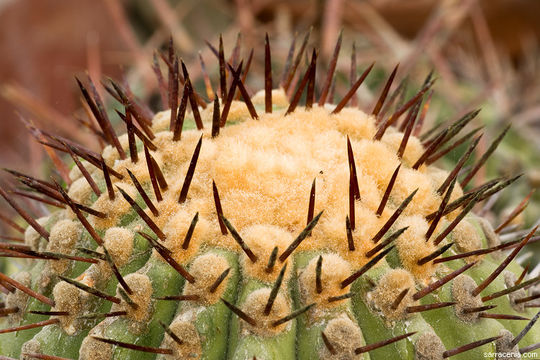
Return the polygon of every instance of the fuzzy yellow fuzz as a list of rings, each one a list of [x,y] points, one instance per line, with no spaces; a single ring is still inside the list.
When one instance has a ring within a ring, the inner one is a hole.
[[[212,180],[216,183],[225,215],[260,259],[255,265],[245,261],[245,269],[249,275],[270,282],[276,277],[264,273],[264,266],[275,245],[281,253],[305,226],[311,183],[316,181],[315,213],[324,210],[324,214],[310,236],[300,244],[299,250],[331,248],[353,265],[353,271],[370,260],[363,255],[374,246],[370,241],[404,199],[417,189],[417,193],[399,220],[399,226],[411,226],[397,241],[400,258],[404,267],[418,279],[424,281],[432,276],[437,268],[430,263],[419,267],[415,262],[435,250],[435,246],[425,243],[422,235],[429,225],[421,218],[437,210],[442,197],[435,192],[447,174],[431,166],[423,166],[417,171],[410,167],[424,151],[420,141],[412,135],[402,162],[395,153],[403,135],[390,130],[380,142],[373,139],[376,127],[374,118],[357,109],[347,108],[334,116],[323,106],[310,109],[297,108],[295,112],[284,117],[283,109],[261,114],[258,120],[250,119],[244,103],[235,104],[242,120],[220,129],[220,135],[212,139],[209,135],[211,113],[208,108],[200,113],[206,125],[204,131],[192,130],[183,132],[181,141],[172,141],[172,132],[166,131],[169,124],[169,111],[157,113],[152,126],[157,132],[154,141],[160,150],[151,153],[164,173],[169,186],[163,201],[157,204],[161,216],[155,217],[146,209],[147,214],[163,229],[176,260],[187,261],[203,243],[237,249],[238,245],[231,236],[220,234],[212,188]],[[356,228],[352,235],[358,251],[349,252],[346,240],[345,218],[348,214],[349,172],[346,139],[348,135],[351,142],[356,164],[361,200],[355,202]],[[110,215],[105,219],[92,219],[98,229],[116,225],[129,208],[120,195],[113,203],[103,193],[94,207]],[[140,151],[138,164],[108,156],[110,165],[123,174],[129,165],[152,199],[154,194],[150,187],[144,154]],[[194,150],[202,134],[204,140],[185,204],[177,203]],[[401,167],[386,207],[380,217],[374,214],[392,175],[400,162]],[[179,246],[192,218],[199,211],[199,219],[190,248],[187,252]],[[134,198],[137,193],[126,176],[122,181],[112,178]],[[457,185],[452,198],[463,194]]]

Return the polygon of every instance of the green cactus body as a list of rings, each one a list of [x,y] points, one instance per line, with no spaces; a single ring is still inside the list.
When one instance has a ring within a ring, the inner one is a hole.
[[[266,303],[271,291],[272,283],[255,277],[245,268],[252,265],[246,256],[242,256],[241,267],[243,278],[240,284],[236,304],[241,308],[248,308],[253,320],[257,322],[256,326],[247,323],[235,317],[231,320],[230,329],[228,360],[236,360],[250,358],[254,356],[270,359],[278,359],[294,357],[296,352],[295,342],[296,336],[296,321],[294,320],[274,328],[267,325],[277,317],[286,315],[293,307],[290,292],[289,271],[284,273],[284,278],[276,297],[271,313],[264,315],[260,310]],[[262,331],[253,330],[257,326],[263,327]],[[265,242],[269,240],[264,238],[259,241]],[[256,260],[262,263],[265,259]],[[278,262],[274,267],[280,266]],[[261,321],[265,325],[260,325]],[[276,268],[273,273],[277,272]]]
[[[409,340],[401,342],[397,342],[375,350],[370,353],[373,358],[383,358],[387,356],[394,356],[398,354],[404,359],[414,359],[414,351],[411,351],[411,347],[420,335],[420,334],[433,332],[432,326],[419,314],[413,314],[405,320],[401,321],[393,321],[389,323],[383,318],[374,312],[368,301],[368,295],[373,289],[372,281],[379,279],[390,270],[387,266],[381,266],[380,268],[369,271],[366,275],[365,279],[356,281],[352,289],[353,291],[359,293],[359,296],[353,298],[353,306],[357,318],[367,319],[364,321],[360,322],[368,343],[374,343],[415,331],[417,333],[408,338]]]
[[[48,297],[51,293],[53,288],[57,281],[56,277],[51,277],[48,271],[49,267],[46,261],[39,260],[29,264],[30,268],[29,271],[31,288],[35,291],[42,293]],[[47,320],[46,316],[28,313],[30,311],[46,311],[50,310],[50,306],[34,298],[24,296],[21,300],[17,302],[17,306],[24,307],[26,312],[18,321],[14,322],[11,326],[21,326],[34,323],[40,321]],[[0,348],[3,353],[13,356],[18,356],[22,345],[41,330],[37,328],[18,333],[10,333],[3,335],[3,340]],[[78,262],[74,262],[64,269],[63,269],[67,276],[77,276],[85,270],[89,265],[88,263]],[[88,246],[92,244],[84,233],[78,235],[78,231],[72,229],[71,235],[78,238],[76,242],[81,245]],[[50,232],[53,227],[57,214],[47,218],[43,218],[44,227]],[[39,236],[32,228],[28,228],[25,235],[26,240],[34,241]],[[41,243],[42,248],[47,244]]]
[[[106,329],[103,330],[103,335],[108,338],[114,338],[120,341],[135,343],[139,345],[152,346],[159,346],[162,340],[163,336],[159,322],[170,323],[175,311],[177,304],[168,302],[153,302],[150,307],[148,319],[144,319],[142,324],[136,323],[131,319],[118,318],[111,323],[106,325]],[[181,289],[183,285],[183,278],[173,269],[161,260],[152,257],[137,273],[146,275],[152,285],[152,292],[153,296],[158,297],[163,296],[169,293],[171,289]],[[113,354],[114,359],[128,359],[132,358],[133,354],[130,350],[117,347]],[[140,358],[155,358],[154,354],[146,354],[142,353]]]
[[[82,341],[87,334],[89,330],[97,324],[98,320],[89,319],[84,322],[76,334],[65,332],[59,325],[52,325],[41,330],[34,338],[45,348],[55,352],[60,356],[71,357],[76,357]],[[144,265],[150,253],[148,250],[148,242],[139,235],[135,235],[133,241],[133,251],[127,263],[119,269],[122,274],[127,275],[137,270]],[[95,299],[89,299],[85,311],[79,315],[86,315],[89,313],[105,313],[110,310],[111,302],[102,302]],[[96,288],[102,290],[107,293],[112,293],[116,288],[118,282],[114,276],[95,284]],[[74,267],[74,271],[70,277],[76,278],[84,272],[86,266]],[[84,240],[78,245],[90,245],[84,247],[92,249],[92,245],[88,243],[88,239]],[[13,355],[20,353],[20,347],[13,350]],[[92,268],[88,270],[89,275],[94,272]]]
[[[266,359],[275,359],[290,358],[295,356],[295,346],[296,322],[294,321],[288,324],[287,328],[275,334],[270,335],[264,334],[255,334],[243,333],[242,328],[246,326],[240,323],[239,319],[233,318],[231,322],[231,331],[230,342],[231,346],[228,359],[235,360],[250,358],[254,356],[260,356]],[[243,289],[237,302],[240,306],[245,304],[247,297],[251,294],[256,294],[256,290],[267,289],[267,285],[255,280],[249,280],[244,283]],[[286,301],[292,301],[289,297]]]
[[[429,360],[482,358],[484,353],[530,351],[540,342],[539,326],[527,327],[523,336],[517,336],[536,313],[532,297],[537,279],[527,277],[515,258],[535,232],[504,244],[488,223],[471,212],[474,205],[512,182],[502,179],[467,193],[456,181],[458,172],[443,171],[429,161],[438,148],[446,144],[476,115],[472,112],[450,126],[423,139],[413,130],[422,97],[432,83],[428,80],[406,114],[375,116],[347,106],[348,96],[337,105],[313,103],[316,52],[308,69],[299,79],[297,91],[289,99],[284,88],[264,90],[249,98],[241,80],[230,68],[231,84],[223,99],[207,105],[192,87],[186,69],[182,96],[171,86],[171,99],[178,98],[180,105],[154,115],[115,82],[109,90],[125,105],[128,134],[117,137],[109,128],[99,99],[80,86],[109,143],[100,154],[62,143],[79,157],[98,190],[76,166],[70,173],[72,183],[67,192],[59,185],[45,182],[46,192],[67,206],[27,228],[24,247],[10,251],[35,257],[63,254],[71,259],[25,259],[23,273],[4,278],[6,319],[0,332],[0,354],[29,360],[35,354],[85,360],[131,359],[276,360],[371,360],[388,359]],[[176,61],[171,57],[171,79],[179,79]],[[305,107],[298,105],[305,87],[308,93]],[[32,290],[44,296],[41,301],[26,294]],[[31,324],[50,319],[42,328]],[[244,101],[234,100],[238,90]],[[91,264],[75,256],[91,259]]]
[[[182,353],[183,356],[205,359],[205,360],[222,359],[227,352],[228,344],[228,330],[230,322],[230,312],[224,304],[218,299],[222,298],[232,303],[236,301],[237,288],[239,279],[238,260],[238,255],[234,252],[221,249],[210,249],[198,258],[199,264],[192,266],[190,270],[199,272],[207,266],[219,266],[221,260],[224,266],[216,271],[204,271],[211,274],[211,281],[215,282],[220,272],[227,271],[226,276],[213,292],[211,297],[202,298],[203,291],[194,294],[189,286],[184,287],[183,295],[188,296],[196,295],[201,298],[194,300],[188,300],[180,302],[175,316],[171,324],[171,330],[175,327],[193,330],[193,348],[197,351]],[[159,355],[159,359],[163,360],[174,359],[174,355]],[[164,348],[174,340],[165,338],[162,345]],[[218,290],[222,286],[224,291],[220,295]],[[207,290],[201,288],[197,285],[198,290]]]
[[[352,307],[352,303],[350,299],[338,300],[339,305],[321,313],[317,313],[314,311],[308,312],[306,316],[299,317],[297,327],[297,339],[298,359],[309,359],[324,358],[324,356],[333,355],[328,353],[321,334],[324,333],[328,341],[349,341],[350,337],[355,337],[355,342],[356,346],[362,346],[366,345],[364,337],[361,330],[356,322]],[[309,272],[312,270],[307,268],[312,261],[321,261],[321,294],[323,294],[325,285],[336,279],[331,274],[335,269],[333,266],[335,261],[339,259],[338,255],[329,253],[307,252],[297,254],[295,258],[296,274],[301,274],[306,271],[304,276],[309,278]],[[297,286],[295,293],[297,309],[310,304],[305,304],[307,289]],[[354,348],[343,346],[342,348],[334,350],[337,352],[352,352]],[[301,284],[317,288],[316,283],[309,281],[305,281]],[[363,358],[370,359],[369,354],[365,354]],[[325,264],[324,259],[330,260],[330,264]],[[335,328],[344,330],[340,331],[335,331]],[[326,302],[331,301],[327,297]],[[326,277],[331,279],[322,279]]]
[[[432,324],[435,332],[443,342],[445,347],[449,349],[454,348],[476,336],[480,332],[485,337],[489,337],[498,336],[500,331],[505,328],[499,321],[491,319],[479,319],[476,323],[472,324],[457,321],[454,327],[445,326],[441,320],[454,315],[453,309],[447,309],[443,308],[426,312],[423,316],[428,323]],[[480,347],[473,349],[469,352],[456,355],[454,359],[461,359],[482,358],[484,352],[495,352],[495,346],[492,344],[487,344]],[[444,301],[452,301],[451,289],[451,285],[446,285],[439,291],[437,299],[433,296],[426,296],[424,301],[427,303],[434,302],[435,300]]]

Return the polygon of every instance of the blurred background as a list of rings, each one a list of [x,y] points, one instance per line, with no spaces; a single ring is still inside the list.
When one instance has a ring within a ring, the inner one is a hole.
[[[246,59],[254,48],[253,62],[246,83],[250,90],[263,87],[264,33],[270,33],[273,65],[278,75],[283,67],[291,41],[297,36],[297,49],[305,34],[312,28],[309,47],[319,47],[319,73],[323,74],[331,58],[338,35],[343,29],[343,41],[337,68],[335,95],[337,100],[348,90],[353,43],[358,73],[375,60],[376,70],[357,94],[360,107],[372,104],[395,65],[401,63],[393,88],[406,83],[408,94],[418,90],[427,74],[433,69],[438,78],[424,126],[428,129],[439,122],[455,120],[469,110],[482,107],[480,115],[469,127],[486,126],[476,159],[486,150],[507,123],[512,123],[512,129],[489,162],[476,176],[471,187],[498,176],[511,176],[524,172],[524,177],[500,196],[478,207],[498,225],[540,182],[540,60],[538,39],[540,35],[540,1],[528,0],[236,0],[0,0],[0,165],[36,176],[49,176],[55,172],[43,147],[32,138],[19,118],[19,114],[43,128],[74,139],[94,150],[99,150],[99,143],[76,119],[86,118],[74,76],[85,77],[86,71],[96,80],[108,76],[129,81],[135,93],[156,111],[161,109],[158,87],[151,65],[155,49],[164,49],[171,34],[179,54],[188,65],[197,88],[205,93],[199,53],[216,87],[217,63],[205,40],[217,47],[219,35],[223,35],[226,56],[230,56],[236,47],[239,57]],[[536,222],[540,214],[540,194],[534,194],[527,209],[514,219],[511,229]],[[447,168],[457,161],[465,149],[461,146],[440,160]],[[34,216],[43,215],[48,209],[20,199]],[[12,216],[12,211],[2,204],[2,213]],[[3,173],[0,179],[4,185],[8,180]]]

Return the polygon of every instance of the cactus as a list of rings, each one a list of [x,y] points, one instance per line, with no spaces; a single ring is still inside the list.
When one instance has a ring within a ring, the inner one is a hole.
[[[2,311],[7,320],[0,332],[0,352],[5,358],[80,359],[257,359],[272,360],[295,359],[479,359],[535,351],[540,341],[540,330],[535,327],[539,277],[530,277],[515,258],[534,235],[537,228],[504,242],[485,219],[473,213],[474,206],[520,178],[496,179],[471,190],[460,186],[469,181],[506,132],[470,170],[464,170],[479,140],[469,133],[470,146],[450,172],[433,165],[453,145],[463,128],[478,114],[474,110],[444,129],[422,130],[424,96],[434,84],[430,74],[417,94],[399,106],[390,90],[396,71],[391,74],[371,113],[347,105],[374,65],[367,68],[337,104],[332,104],[331,85],[340,44],[315,100],[317,54],[314,50],[304,75],[298,69],[305,45],[286,69],[278,86],[272,76],[269,39],[265,43],[265,88],[251,97],[244,84],[247,64],[225,61],[222,45],[215,51],[220,66],[219,97],[208,88],[208,104],[193,86],[187,70],[170,45],[169,56],[162,56],[169,73],[167,85],[158,66],[154,67],[169,109],[153,115],[127,88],[111,80],[105,89],[125,107],[119,115],[127,126],[127,134],[117,136],[91,79],[77,83],[99,127],[90,126],[107,145],[100,154],[29,124],[30,131],[47,147],[69,154],[75,161],[67,190],[61,182],[40,180],[12,171],[16,178],[60,208],[48,217],[33,220],[3,188],[0,194],[28,223],[23,243],[1,243],[3,256],[26,257],[26,268],[11,277],[0,273],[0,283],[6,294]],[[305,106],[299,104],[305,91]]]

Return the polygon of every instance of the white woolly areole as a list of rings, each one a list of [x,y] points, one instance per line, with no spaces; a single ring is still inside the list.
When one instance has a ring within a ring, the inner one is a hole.
[[[363,358],[363,354],[355,354],[355,349],[362,345],[363,338],[362,333],[357,324],[346,315],[344,314],[329,321],[324,331],[324,333],[330,343],[334,347],[336,354],[334,355],[330,353],[326,346],[321,347],[320,356],[321,354],[321,359],[330,360],[358,360]]]

